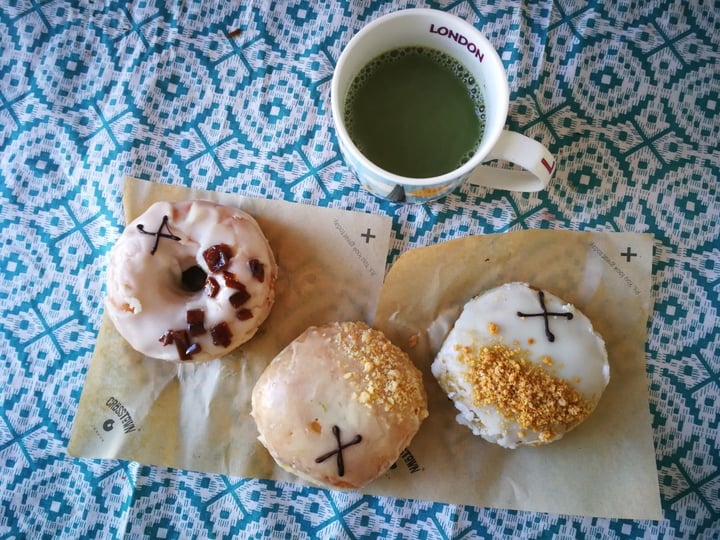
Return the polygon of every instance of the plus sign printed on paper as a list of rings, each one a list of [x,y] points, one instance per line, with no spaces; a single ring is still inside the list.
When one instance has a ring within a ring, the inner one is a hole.
[[[625,257],[627,262],[630,262],[632,257],[636,257],[639,254],[632,252],[630,247],[627,247],[626,251],[619,253],[624,257]]]

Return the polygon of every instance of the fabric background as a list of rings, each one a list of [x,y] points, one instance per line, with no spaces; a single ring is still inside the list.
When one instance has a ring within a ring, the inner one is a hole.
[[[0,519],[0,538],[87,537],[288,537],[337,538],[382,537],[442,538],[487,537],[720,538],[720,335],[717,322],[720,264],[718,175],[720,10],[713,0],[511,2],[293,1],[279,2],[3,0],[0,4]],[[346,494],[285,484],[151,467],[139,463],[68,458],[65,452],[102,312],[106,254],[122,229],[122,179],[127,175],[165,183],[387,215],[394,219],[388,266],[405,250],[457,237],[525,229],[555,229],[648,232],[654,234],[653,287],[656,308],[648,326],[647,373],[664,520],[647,522],[529,513]],[[418,206],[384,203],[361,190],[340,157],[329,112],[329,87],[334,65],[343,46],[368,20],[410,5],[444,9],[465,18],[488,36],[504,62],[512,89],[508,127],[544,142],[557,157],[557,172],[547,192],[518,194],[466,185],[438,202]]]

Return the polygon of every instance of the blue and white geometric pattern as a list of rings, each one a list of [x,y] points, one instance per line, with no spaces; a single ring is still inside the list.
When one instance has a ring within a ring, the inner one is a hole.
[[[580,0],[412,2],[301,0],[244,2],[139,0],[5,0],[0,11],[0,538],[278,537],[341,538],[380,537],[447,538],[493,537],[720,538],[720,209],[718,143],[720,136],[720,11],[715,1],[661,0],[654,2]],[[122,229],[121,188],[125,175],[166,183],[393,216],[390,264],[407,249],[461,236],[527,229],[560,229],[651,232],[656,239],[653,266],[654,313],[648,324],[647,370],[663,521],[649,522],[540,514],[338,493],[293,485],[188,472],[125,462],[72,459],[64,453],[101,318],[106,254]],[[547,192],[516,194],[465,185],[439,202],[399,207],[362,192],[341,159],[328,108],[332,70],[344,43],[368,21],[386,12],[417,5],[447,10],[470,21],[491,39],[506,66],[512,92],[508,127],[542,141],[557,156],[557,173]]]

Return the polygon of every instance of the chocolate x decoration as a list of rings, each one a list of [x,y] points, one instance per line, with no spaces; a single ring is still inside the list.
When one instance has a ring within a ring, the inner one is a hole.
[[[360,443],[362,439],[361,435],[356,435],[350,442],[343,444],[341,443],[340,434],[340,429],[337,425],[333,425],[332,430],[333,433],[337,442],[337,449],[329,452],[315,459],[315,463],[321,463],[334,455],[337,455],[338,476],[343,477],[345,472],[343,459],[342,450],[350,446]]]
[[[538,291],[539,299],[542,309],[542,313],[538,313],[526,314],[519,311],[516,314],[521,317],[529,317],[542,316],[544,320],[546,336],[550,342],[555,342],[555,335],[550,331],[549,324],[549,316],[556,316],[565,317],[569,320],[573,319],[573,314],[565,312],[560,313],[550,312],[547,311],[544,300],[544,291]]]
[[[137,227],[140,232],[148,235],[155,236],[155,240],[152,248],[150,252],[152,256],[157,250],[160,238],[166,238],[177,241],[181,241],[180,237],[175,236],[170,229],[168,223],[168,216],[164,215],[162,221],[162,223],[158,231],[154,232],[150,232],[145,230],[143,224],[138,224]],[[167,229],[168,234],[162,233],[163,228]]]

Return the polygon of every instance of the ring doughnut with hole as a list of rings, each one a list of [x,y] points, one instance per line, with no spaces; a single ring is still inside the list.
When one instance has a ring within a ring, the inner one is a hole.
[[[110,253],[108,269],[106,310],[118,331],[135,350],[147,356],[166,360],[201,361],[221,357],[252,338],[269,314],[273,304],[278,269],[269,244],[255,219],[243,211],[207,201],[164,202],[156,202],[127,226]]]

